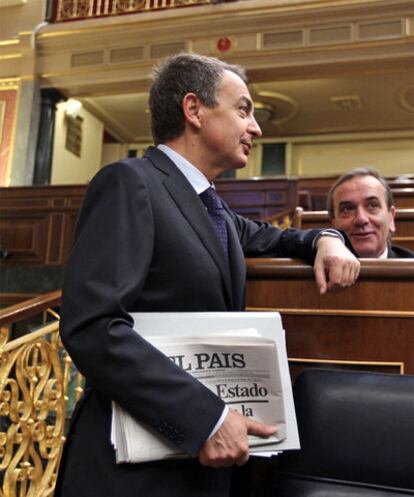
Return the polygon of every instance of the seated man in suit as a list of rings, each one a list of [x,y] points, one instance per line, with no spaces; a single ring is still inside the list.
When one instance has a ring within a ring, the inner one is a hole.
[[[181,53],[170,58],[155,70],[150,92],[152,130],[156,147],[150,147],[143,158],[125,159],[102,169],[90,183],[78,220],[75,244],[67,266],[62,295],[61,337],[73,360],[86,379],[85,393],[74,412],[62,459],[55,497],[229,497],[232,465],[244,465],[249,457],[247,433],[265,437],[275,432],[276,428],[259,423],[227,407],[223,401],[145,340],[133,330],[132,312],[240,311],[244,309],[245,256],[301,257],[314,265],[319,292],[352,285],[359,274],[359,262],[341,241],[342,234],[318,230],[280,230],[268,224],[249,220],[232,212],[215,194],[212,181],[225,170],[245,167],[254,139],[262,134],[253,114],[254,108],[243,69],[213,58]],[[160,434],[188,455],[188,459],[148,462],[141,464],[116,464],[115,453],[110,441],[111,401],[115,401],[135,418]]]
[[[328,193],[327,204],[328,215],[333,226],[346,232],[357,255],[362,258],[414,258],[414,252],[391,244],[391,234],[395,232],[395,210],[391,191],[388,184],[373,167],[364,168],[356,168],[341,176],[334,184]]]

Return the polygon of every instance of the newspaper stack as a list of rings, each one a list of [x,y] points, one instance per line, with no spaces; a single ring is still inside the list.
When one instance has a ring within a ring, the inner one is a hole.
[[[231,408],[258,421],[278,427],[277,434],[266,439],[249,435],[249,446],[251,455],[270,456],[282,450],[299,448],[299,443],[284,341],[284,331],[280,328],[274,328],[265,334],[274,336],[262,336],[256,328],[244,328],[229,330],[223,329],[223,324],[231,322],[225,319],[226,315],[232,315],[234,325],[235,314],[243,314],[243,319],[252,314],[271,314],[274,319],[276,313],[190,313],[184,314],[165,313],[150,315],[136,315],[135,328],[151,343],[217,395]],[[157,432],[131,416],[115,403],[113,402],[111,440],[115,448],[117,463],[134,463],[174,458],[188,457],[184,452],[180,452],[178,448]],[[205,318],[208,323],[204,330],[207,334],[192,336],[188,334],[192,323],[193,329],[200,329],[200,317]],[[158,331],[169,332],[162,336],[151,335]],[[193,317],[196,321],[189,319],[190,314],[198,315]],[[278,316],[278,321],[272,320],[272,325],[281,320]],[[247,323],[246,318],[239,323]]]

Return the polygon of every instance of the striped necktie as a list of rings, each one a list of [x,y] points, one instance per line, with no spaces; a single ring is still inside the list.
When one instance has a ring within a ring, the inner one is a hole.
[[[228,237],[226,224],[223,212],[224,211],[222,202],[220,198],[212,186],[207,189],[199,195],[207,210],[209,214],[218,237],[223,248],[225,254],[228,259]]]

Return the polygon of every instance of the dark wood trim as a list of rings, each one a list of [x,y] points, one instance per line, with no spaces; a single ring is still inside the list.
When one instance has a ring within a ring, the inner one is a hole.
[[[86,189],[86,185],[61,185],[57,186],[41,186],[0,188],[0,244],[7,253],[7,257],[3,258],[2,265],[13,266],[17,265],[36,266],[61,266],[66,263],[73,241],[73,235],[78,214]]]
[[[354,286],[341,292],[320,295],[314,280],[313,268],[298,260],[284,259],[246,259],[247,273],[246,304],[248,310],[273,311],[280,312],[286,333],[288,356],[318,362],[326,360],[339,365],[356,362],[371,364],[374,369],[392,372],[403,371],[408,374],[414,374],[414,297],[412,289],[414,278],[414,259],[394,259],[382,260],[362,259],[360,277]],[[305,360],[301,367],[307,367]],[[396,368],[397,362],[402,367]]]
[[[248,279],[253,279],[257,277],[276,279],[281,277],[286,278],[314,280],[314,272],[312,266],[304,264],[303,261],[294,259],[280,259],[282,258],[268,259],[252,258],[246,260],[247,272]],[[372,259],[361,259],[361,264],[360,279],[365,280],[392,280],[397,278],[403,280],[409,280],[414,281],[414,259],[388,259],[384,260]]]
[[[59,306],[61,299],[61,290],[58,290],[37,296],[31,299],[0,310],[0,326],[2,326],[19,321],[42,312],[50,308]]]

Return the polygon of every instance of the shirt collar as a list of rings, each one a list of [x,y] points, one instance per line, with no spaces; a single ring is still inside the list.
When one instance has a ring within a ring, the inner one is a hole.
[[[379,259],[387,259],[388,257],[388,246],[384,251],[378,258]]]
[[[192,186],[198,195],[204,191],[211,186],[212,186],[206,177],[202,174],[200,170],[190,163],[190,162],[177,152],[169,147],[163,144],[158,144],[157,148],[167,155],[174,163],[181,172],[186,178]]]

